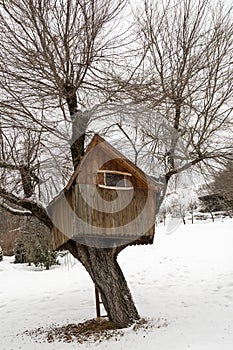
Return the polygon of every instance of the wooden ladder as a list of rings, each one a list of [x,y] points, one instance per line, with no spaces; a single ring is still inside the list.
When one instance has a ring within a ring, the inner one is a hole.
[[[108,317],[107,315],[103,315],[101,316],[101,312],[100,305],[104,303],[102,301],[100,295],[100,294],[95,285],[95,291],[96,307],[96,313],[97,317]]]

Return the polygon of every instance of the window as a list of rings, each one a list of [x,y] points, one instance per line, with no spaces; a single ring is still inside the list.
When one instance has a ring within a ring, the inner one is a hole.
[[[107,186],[114,186],[125,187],[125,175],[113,173],[105,173],[105,181]]]
[[[133,189],[133,187],[131,181],[132,174],[124,172],[111,170],[99,170],[98,173],[102,173],[103,175],[102,180],[98,185],[99,187],[111,189],[119,189],[128,190]]]

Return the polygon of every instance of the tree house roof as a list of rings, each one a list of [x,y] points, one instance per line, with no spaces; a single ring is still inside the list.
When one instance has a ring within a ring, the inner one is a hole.
[[[73,173],[64,190],[69,190],[72,185],[79,174],[82,168],[83,164],[86,160],[90,152],[98,145],[105,153],[109,154],[113,161],[118,162],[120,161],[122,165],[125,169],[148,187],[158,192],[161,188],[161,183],[157,182],[149,176],[145,174],[142,170],[115,148],[101,136],[97,134],[95,134],[92,140],[89,144],[84,155],[83,156],[79,164]]]

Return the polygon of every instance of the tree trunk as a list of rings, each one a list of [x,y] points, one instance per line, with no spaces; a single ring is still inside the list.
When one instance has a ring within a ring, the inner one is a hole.
[[[113,322],[118,328],[124,328],[130,326],[140,317],[134,304],[133,299],[123,274],[117,260],[117,251],[113,248],[103,249],[85,246],[70,240],[65,244],[64,248],[68,249],[74,257],[78,259],[84,266],[90,275],[95,285],[101,296],[102,301],[107,313],[109,320]]]
[[[75,169],[79,163],[84,153],[85,135],[89,119],[89,116],[78,109],[78,105],[76,91],[75,87],[71,84],[66,83],[64,87],[64,90],[72,124],[72,134],[70,142],[70,146],[73,163]]]

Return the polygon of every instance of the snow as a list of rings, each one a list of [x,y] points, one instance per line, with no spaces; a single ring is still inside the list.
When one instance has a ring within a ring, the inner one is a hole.
[[[71,257],[65,258],[60,266],[55,267],[49,271],[27,266],[26,264],[14,265],[12,257],[5,257],[0,264],[0,350],[35,350],[112,349],[142,350],[146,345],[147,350],[181,350],[185,349],[200,350],[209,348],[213,350],[231,350],[233,342],[233,257],[232,250],[233,244],[232,219],[226,219],[215,223],[205,222],[178,226],[173,233],[168,234],[167,227],[156,227],[155,243],[151,246],[139,246],[126,248],[118,257],[141,316],[150,319],[155,326],[151,329],[135,332],[131,328],[124,331],[124,335],[117,342],[115,339],[105,340],[98,344],[54,343],[41,343],[26,335],[22,335],[23,331],[56,324],[62,325],[67,323],[80,322],[95,317],[94,290],[92,282],[83,267]]]

